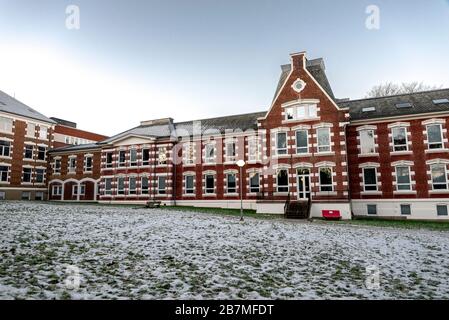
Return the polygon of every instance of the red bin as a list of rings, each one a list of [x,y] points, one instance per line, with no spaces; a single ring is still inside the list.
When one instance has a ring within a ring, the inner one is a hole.
[[[341,214],[339,210],[322,210],[322,214],[323,218],[327,219],[328,220],[337,220],[341,219]]]

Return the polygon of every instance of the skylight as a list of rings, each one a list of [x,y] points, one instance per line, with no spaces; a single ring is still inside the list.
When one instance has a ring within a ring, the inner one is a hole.
[[[433,103],[436,105],[440,104],[449,103],[449,99],[445,98],[443,99],[439,99],[433,100]]]
[[[400,103],[396,104],[396,108],[400,109],[403,108],[411,108],[413,106],[412,103],[406,102],[404,103]]]
[[[362,112],[369,112],[376,111],[376,108],[374,107],[364,107],[362,110]]]

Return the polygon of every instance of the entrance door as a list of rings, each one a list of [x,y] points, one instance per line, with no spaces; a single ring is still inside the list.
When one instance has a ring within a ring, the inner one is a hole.
[[[298,169],[297,172],[297,181],[298,199],[301,200],[308,199],[311,197],[310,188],[310,169]]]

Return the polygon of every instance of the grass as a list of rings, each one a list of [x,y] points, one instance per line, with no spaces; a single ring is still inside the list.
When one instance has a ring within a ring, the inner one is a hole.
[[[328,223],[346,224],[357,225],[369,226],[376,227],[389,227],[407,229],[424,229],[440,231],[449,231],[449,222],[437,221],[429,221],[407,220],[394,220],[378,219],[360,218],[356,218],[358,219],[341,221],[325,222]]]

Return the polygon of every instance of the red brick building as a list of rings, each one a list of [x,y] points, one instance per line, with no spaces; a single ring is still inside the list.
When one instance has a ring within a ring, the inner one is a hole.
[[[172,118],[144,121],[138,126],[118,135],[91,143],[55,148],[50,151],[47,184],[50,199],[68,201],[97,201],[105,203],[142,203],[153,200],[168,204],[231,208],[239,208],[242,192],[244,207],[267,213],[283,213],[286,204],[309,208],[311,217],[322,217],[324,213],[337,212],[347,220],[353,215],[361,216],[396,217],[411,219],[448,219],[449,191],[449,146],[447,129],[449,124],[449,89],[436,90],[411,94],[358,100],[336,100],[326,75],[323,59],[308,60],[304,53],[291,54],[290,64],[283,66],[273,101],[267,110],[261,112],[177,123]],[[238,160],[246,161],[242,171],[236,164]]]
[[[47,151],[53,147],[53,133],[55,122],[0,90],[0,200],[43,200],[47,199]]]
[[[58,148],[70,145],[78,145],[89,144],[101,141],[109,138],[106,136],[78,129],[76,123],[65,120],[59,119],[60,118],[50,117],[56,124],[54,130],[54,148]]]

